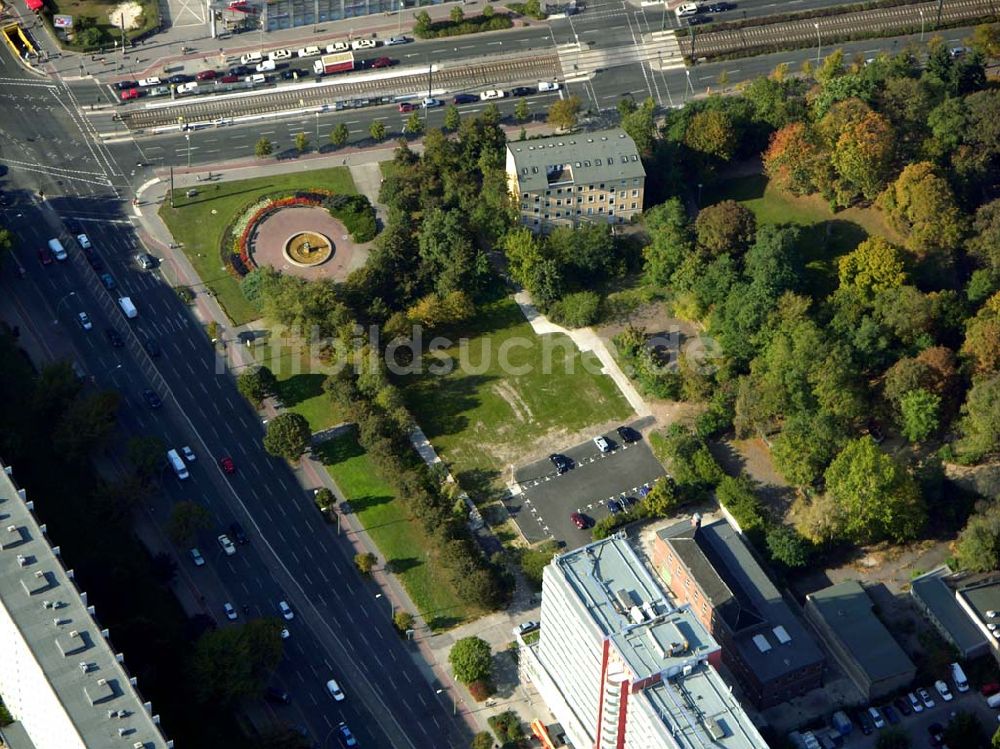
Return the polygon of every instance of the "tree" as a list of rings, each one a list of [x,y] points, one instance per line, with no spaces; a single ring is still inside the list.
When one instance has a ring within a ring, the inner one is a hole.
[[[974,49],[983,55],[988,58],[996,58],[1000,57],[1000,25],[994,24],[982,24],[974,28],[971,43]]]
[[[294,141],[297,152],[302,153],[307,150],[309,143],[309,137],[307,133],[303,131],[301,131],[295,134]]]
[[[309,448],[311,440],[311,430],[307,420],[300,414],[293,412],[286,412],[274,417],[268,422],[263,440],[263,444],[267,452],[276,457],[282,457],[291,461],[298,460]]]
[[[1000,374],[975,380],[967,395],[966,401],[962,408],[962,417],[958,424],[962,436],[956,445],[958,453],[967,460],[976,461],[1000,450]]]
[[[493,17],[495,13],[493,6],[487,3],[482,10],[482,16],[488,19]]]
[[[464,19],[464,12],[460,6],[456,6],[451,9],[450,14],[450,18],[452,23],[457,25],[462,23]]]
[[[1000,749],[1000,727],[994,734],[991,741],[991,749]]]
[[[864,543],[888,538],[896,542],[912,539],[922,528],[926,519],[926,510],[915,481],[892,457],[882,452],[869,435],[849,442],[833,461],[825,474],[827,490],[834,501],[838,512],[842,519],[845,534],[853,540]]]
[[[228,706],[240,698],[259,694],[279,663],[282,655],[281,625],[275,619],[254,619],[239,627],[228,627],[207,632],[201,636],[195,645],[190,664],[195,694],[200,702]]]
[[[686,211],[683,204],[679,198],[673,197],[645,212],[643,219],[651,242],[643,249],[644,273],[646,282],[658,286],[666,285],[685,258],[694,249]]]
[[[415,621],[414,616],[410,613],[404,610],[399,610],[394,612],[393,617],[393,622],[398,632],[405,635],[406,631],[413,629]]]
[[[633,139],[640,154],[646,156],[652,153],[655,140],[655,134],[656,130],[654,121],[655,107],[655,101],[651,98],[647,98],[641,106],[623,114],[621,124],[623,130]]]
[[[193,545],[198,531],[209,528],[211,524],[211,516],[207,509],[197,502],[191,501],[182,501],[177,503],[172,507],[167,531],[173,543],[180,547],[187,547]]]
[[[11,231],[5,228],[0,228],[0,253],[10,251],[16,246],[16,237]]]
[[[457,131],[461,124],[461,117],[459,109],[453,103],[447,107],[444,116],[444,128],[451,131]]]
[[[972,225],[973,233],[966,243],[967,250],[980,266],[990,271],[993,276],[1000,277],[1000,199],[996,199],[981,206],[977,209]]]
[[[714,255],[728,253],[734,257],[744,254],[754,237],[756,230],[756,221],[753,213],[741,204],[733,200],[725,200],[700,210],[695,222],[695,231],[698,247]]]
[[[809,542],[793,528],[783,525],[776,525],[766,532],[766,544],[771,558],[789,569],[804,567],[809,561]]]
[[[475,735],[470,746],[470,749],[494,749],[495,744],[493,735],[487,731],[481,731]]]
[[[818,481],[846,440],[846,432],[830,414],[823,412],[816,414],[804,412],[795,414],[787,419],[780,433],[772,442],[771,453],[775,466],[788,481],[797,486],[808,486]]]
[[[949,720],[944,731],[944,745],[951,747],[967,747],[971,749],[980,749],[985,746],[986,738],[979,717],[973,713],[963,710],[958,710]]]
[[[908,735],[897,728],[891,728],[891,729],[879,735],[875,745],[875,749],[909,749],[911,745],[910,739]]]
[[[162,440],[154,436],[137,436],[129,439],[126,449],[127,460],[131,465],[140,481],[146,481],[156,478],[163,467],[165,462],[164,458],[166,447]]]
[[[274,149],[273,143],[267,137],[262,137],[255,143],[255,155],[259,158],[264,158],[271,155]]]
[[[559,549],[555,542],[545,542],[537,548],[528,548],[523,550],[520,555],[520,566],[525,576],[537,590],[541,590],[543,570],[550,562]]]
[[[874,200],[885,187],[892,166],[895,148],[895,134],[891,124],[884,116],[870,111],[856,124],[850,127],[842,133],[832,154],[831,161],[840,179],[837,188],[839,204],[846,205],[853,201],[858,194],[868,200]]]
[[[332,491],[328,487],[323,487],[314,491],[314,502],[321,511],[327,511],[335,504],[335,497]]]
[[[357,553],[354,558],[355,565],[358,570],[363,576],[368,577],[370,576],[377,562],[376,556],[373,553],[367,552],[365,553]]]
[[[974,513],[970,515],[956,542],[956,556],[962,568],[975,572],[985,572],[995,570],[1000,562],[1000,506],[995,501],[980,505]]]
[[[258,409],[265,398],[274,393],[277,386],[277,380],[273,373],[270,369],[264,366],[260,366],[245,370],[237,377],[237,387],[239,392],[251,403]]]
[[[684,134],[684,143],[688,148],[723,162],[731,161],[739,144],[739,137],[731,115],[727,111],[720,109],[708,109],[696,113],[690,120]]]
[[[518,100],[514,110],[514,114],[516,122],[523,122],[528,120],[531,116],[529,106],[527,100],[522,98]]]
[[[868,293],[876,293],[900,286],[907,281],[903,260],[896,248],[880,236],[872,236],[859,244],[853,251],[841,257],[838,262],[839,270],[839,282],[842,287],[854,286]]]
[[[577,118],[581,107],[579,98],[574,95],[567,98],[556,101],[549,109],[547,119],[547,123],[558,129],[567,130],[571,130],[577,125]]]
[[[973,364],[977,372],[986,374],[1000,370],[1000,292],[996,292],[974,316],[966,322],[965,337],[961,351]]]
[[[415,14],[413,32],[418,36],[425,36],[432,28],[433,24],[430,16],[426,10],[420,10]]]
[[[463,684],[489,679],[492,671],[492,656],[489,644],[478,637],[465,637],[455,642],[447,656],[456,678]]]
[[[336,125],[331,131],[329,137],[331,144],[338,148],[344,146],[347,142],[349,138],[349,131],[348,126],[342,122]]]
[[[422,120],[418,111],[413,111],[408,118],[404,126],[404,132],[417,136],[423,132],[424,125]]]
[[[916,389],[910,391],[903,396],[900,402],[901,429],[904,436],[911,442],[922,442],[937,430],[939,425],[939,417],[940,397],[923,389]]]
[[[65,459],[76,460],[83,459],[101,447],[110,436],[117,422],[117,412],[121,397],[119,393],[114,391],[103,391],[74,399],[59,421],[53,434],[53,442]]]
[[[878,204],[886,212],[894,226],[906,236],[905,247],[920,256],[936,250],[950,251],[958,245],[964,232],[964,219],[956,203],[947,181],[935,173],[933,164],[924,161],[907,165],[893,184],[879,197]]]
[[[386,136],[386,127],[381,121],[375,120],[370,124],[369,131],[370,137],[376,142],[382,142]]]
[[[779,188],[798,195],[807,194],[816,191],[821,183],[821,176],[825,170],[829,156],[807,124],[802,122],[794,122],[775,132],[772,136],[767,150],[762,157],[765,171]]]

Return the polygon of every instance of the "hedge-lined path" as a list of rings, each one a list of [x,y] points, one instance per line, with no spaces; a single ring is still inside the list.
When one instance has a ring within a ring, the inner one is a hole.
[[[332,216],[327,209],[317,206],[289,206],[281,209],[264,218],[258,225],[253,236],[252,255],[254,262],[259,266],[267,265],[284,273],[311,279],[330,279],[341,282],[350,271],[363,265],[367,257],[367,245],[358,245],[352,241],[344,224]],[[289,262],[283,252],[286,241],[294,234],[304,231],[315,232],[328,238],[334,246],[333,256],[324,263],[310,267],[298,267]]]

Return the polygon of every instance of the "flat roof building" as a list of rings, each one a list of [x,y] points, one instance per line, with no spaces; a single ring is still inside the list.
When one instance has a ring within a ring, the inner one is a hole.
[[[973,579],[977,582],[970,582],[956,592],[957,601],[972,623],[989,644],[990,651],[996,659],[1000,661],[1000,577],[995,571]]]
[[[815,640],[764,571],[741,535],[724,519],[704,524],[696,517],[658,531],[653,546],[653,566],[675,599],[691,606],[692,611],[722,647],[722,659],[755,705],[763,709],[788,700],[821,686],[825,657]]]
[[[625,223],[641,213],[643,207],[645,171],[634,141],[620,128],[579,133],[507,143],[506,169],[509,189],[517,204],[522,224],[536,231],[546,231],[557,226],[571,226],[582,222]]]
[[[991,651],[991,641],[997,641],[993,633],[1000,630],[990,630],[979,622],[975,612],[960,603],[961,581],[968,578],[968,574],[953,575],[947,566],[941,566],[913,580],[910,591],[911,595],[944,638],[955,647],[962,659],[971,659]],[[993,623],[995,627],[1000,623],[998,619]],[[986,623],[991,623],[987,616]]]
[[[158,717],[136,691],[135,680],[124,668],[124,656],[111,648],[108,631],[97,624],[94,607],[87,602],[87,594],[76,589],[72,571],[62,567],[58,546],[52,546],[45,536],[46,526],[38,523],[24,489],[18,489],[11,478],[11,468],[0,465],[0,562],[0,696],[19,726],[10,732],[11,742],[23,743],[26,734],[34,749],[168,749],[174,745],[161,734]]]
[[[864,588],[856,581],[846,581],[806,596],[805,613],[827,644],[835,658],[866,699],[875,699],[891,693],[907,685],[914,679],[916,672],[915,666],[873,611],[873,603]]]
[[[556,557],[544,570],[540,635],[536,645],[522,647],[521,667],[536,686],[573,745],[601,749],[765,749],[767,745],[712,664],[720,648],[687,607],[674,608],[624,537],[612,537]]]

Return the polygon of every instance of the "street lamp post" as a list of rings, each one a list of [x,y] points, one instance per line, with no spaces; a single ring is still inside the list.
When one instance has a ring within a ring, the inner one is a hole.
[[[816,60],[817,68],[820,64],[821,52],[821,40],[819,23],[817,22],[813,24],[817,32],[817,39],[818,43],[817,52],[817,62]]]
[[[457,700],[454,695],[450,695],[452,699],[453,705],[453,715],[457,715]],[[434,692],[439,695],[443,694],[446,690],[443,688],[438,689]]]
[[[187,144],[187,167],[190,168],[191,166],[191,149],[190,134],[185,132],[185,137]]]
[[[405,4],[404,0],[400,0],[399,5],[399,13],[398,22],[397,35],[401,35],[401,26],[402,22],[403,12],[405,8]]]
[[[394,618],[395,608],[394,610],[394,605],[390,599],[386,595],[386,599],[390,604],[390,619]],[[376,599],[382,598],[383,596],[381,593],[377,593],[375,596]]]
[[[690,90],[691,96],[695,94],[692,82],[690,76],[690,69],[686,69],[685,72],[687,80],[687,88],[685,94],[685,100],[687,97],[687,90]]]
[[[54,314],[55,314],[55,319],[53,320],[53,324],[58,324],[59,311],[62,305],[71,297],[76,295],[76,291],[72,291],[62,297],[57,303]]]
[[[923,9],[918,9],[921,21],[920,43],[922,43],[924,39],[925,24],[924,21],[924,13]]]
[[[319,133],[319,118],[320,114],[318,110],[315,114],[316,114],[316,131],[317,147],[318,149]]]

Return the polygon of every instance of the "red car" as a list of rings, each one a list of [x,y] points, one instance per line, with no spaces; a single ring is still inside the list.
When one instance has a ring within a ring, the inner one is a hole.
[[[239,82],[240,78],[236,75],[225,75],[218,80],[223,83],[234,83]]]
[[[219,464],[224,473],[231,475],[236,472],[236,467],[232,457],[226,456],[219,459]]]
[[[981,688],[981,692],[983,696],[988,697],[1000,692],[1000,683],[992,682],[984,684]]]
[[[120,96],[123,101],[139,98],[140,94],[140,90],[137,88],[130,88],[132,89],[127,89],[121,92]]]
[[[38,250],[38,254],[40,261],[43,265],[49,265],[53,263],[54,259],[50,250],[48,247],[40,247]]]
[[[206,70],[200,72],[196,74],[195,78],[197,81],[210,80],[215,79],[217,74],[215,70]]]
[[[570,517],[571,520],[577,528],[581,529],[585,529],[590,526],[589,520],[586,516],[582,514],[577,512],[573,512]]]
[[[376,69],[381,68],[386,68],[390,67],[394,64],[393,60],[387,57],[380,57],[373,60],[371,64],[371,67]]]
[[[398,111],[401,113],[407,113],[412,111],[417,108],[415,105],[407,102],[403,102],[398,105]]]

